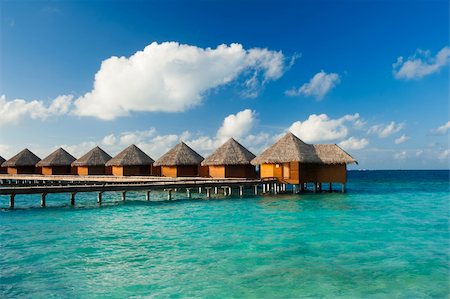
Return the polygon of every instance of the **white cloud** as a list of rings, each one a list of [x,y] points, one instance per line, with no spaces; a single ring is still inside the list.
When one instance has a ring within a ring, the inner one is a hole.
[[[437,128],[431,131],[433,132],[433,133],[441,135],[444,135],[448,133],[450,129],[450,121],[448,121],[448,122]]]
[[[358,121],[360,117],[358,113],[351,115],[346,115],[337,119],[331,119],[325,114],[318,115],[314,114],[310,115],[307,120],[295,122],[287,129],[304,141],[309,143],[324,142],[324,141],[339,140],[347,137],[349,130],[348,124],[351,125]]]
[[[136,144],[142,142],[149,137],[153,136],[155,134],[156,130],[155,128],[151,128],[147,130],[146,130],[130,132],[126,132],[122,133],[121,134],[119,138],[120,142],[120,144],[125,145]]]
[[[419,79],[428,75],[438,72],[442,68],[448,65],[450,61],[450,49],[447,45],[439,51],[435,56],[431,56],[430,50],[424,51],[419,49],[413,56],[411,56],[405,61],[402,56],[398,57],[396,62],[392,65],[393,69],[393,73],[396,79],[404,79],[408,80],[413,79]]]
[[[105,136],[102,140],[101,142],[103,145],[110,146],[114,145],[116,143],[117,139],[114,134],[112,134]]]
[[[318,100],[320,100],[336,86],[340,81],[340,76],[335,73],[331,73],[327,74],[323,70],[318,73],[314,75],[309,82],[304,84],[298,88],[293,88],[284,92],[288,96],[296,96],[300,95],[311,96],[315,97]]]
[[[438,158],[442,160],[445,160],[449,158],[450,156],[450,149],[447,149],[443,150],[443,151],[439,153]]]
[[[8,159],[7,158],[6,156],[10,154],[10,148],[12,148],[8,145],[4,144],[0,144],[0,157],[1,155],[4,159]]]
[[[280,52],[257,48],[246,50],[240,44],[220,45],[216,49],[208,48],[204,49],[195,46],[180,44],[176,42],[167,42],[159,44],[155,42],[129,57],[112,57],[103,61],[100,70],[96,73],[93,90],[76,100],[74,113],[83,116],[91,116],[106,120],[110,120],[120,116],[124,116],[134,111],[154,111],[175,112],[184,111],[201,103],[205,93],[217,87],[225,85],[240,77],[244,79],[249,96],[256,96],[260,86],[269,81],[278,79],[282,76],[286,68],[284,55]]]
[[[390,136],[398,132],[405,127],[403,123],[397,123],[393,121],[386,125],[382,124],[372,126],[368,131],[368,134],[375,134],[379,136],[381,138],[385,138]]]
[[[396,143],[394,144],[400,144],[405,142],[410,138],[404,134],[398,138],[396,138],[394,142]]]
[[[406,151],[404,151],[394,154],[394,158],[398,160],[402,160],[406,159],[407,155]]]
[[[92,141],[86,141],[78,144],[72,145],[61,145],[59,146],[63,148],[70,153],[76,158],[80,158],[81,156],[85,154],[93,148],[98,145],[96,142]],[[106,146],[104,149],[110,154],[111,154],[108,150]],[[49,153],[52,151],[50,150],[47,152]]]
[[[363,138],[359,139],[354,137],[350,137],[350,138],[343,141],[339,143],[339,146],[346,150],[359,150],[365,148],[369,143],[369,141],[365,138]]]
[[[223,122],[221,127],[217,130],[217,138],[220,142],[224,142],[231,137],[238,139],[248,134],[252,129],[255,122],[255,112],[249,109],[244,109],[246,110],[241,111],[236,114],[232,114],[226,117]]]
[[[34,119],[46,120],[48,117],[62,115],[68,113],[72,102],[73,96],[69,95],[58,96],[47,106],[41,101],[34,100],[29,102],[22,99],[7,100],[5,94],[0,97],[0,127],[9,124],[17,124],[22,118],[27,117]]]

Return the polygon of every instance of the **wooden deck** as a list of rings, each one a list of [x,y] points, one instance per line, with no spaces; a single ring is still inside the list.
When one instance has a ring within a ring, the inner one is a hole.
[[[177,190],[186,190],[186,196],[190,198],[192,189],[196,188],[200,194],[204,192],[209,199],[213,193],[217,194],[219,190],[223,190],[224,195],[231,195],[233,188],[240,190],[238,194],[242,196],[245,188],[253,188],[254,193],[258,195],[258,188],[261,187],[263,191],[270,190],[270,185],[275,190],[275,186],[278,182],[274,179],[235,179],[231,178],[223,179],[219,179],[192,177],[188,178],[172,178],[145,176],[128,177],[106,176],[81,176],[71,175],[57,176],[35,175],[0,175],[0,195],[5,195],[9,196],[9,207],[14,209],[15,201],[15,196],[19,194],[41,194],[41,206],[46,206],[46,195],[52,193],[69,193],[71,206],[75,204],[75,194],[82,192],[94,192],[98,193],[97,200],[101,204],[103,192],[121,192],[123,201],[126,197],[126,192],[133,191],[137,191],[146,192],[146,198],[150,201],[150,192],[153,190],[162,190],[167,192],[167,199],[172,200],[172,191]]]

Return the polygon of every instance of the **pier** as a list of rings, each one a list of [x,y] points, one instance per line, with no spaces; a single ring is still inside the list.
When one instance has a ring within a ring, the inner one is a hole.
[[[126,200],[126,193],[131,191],[144,192],[146,195],[146,200],[150,201],[151,191],[155,190],[162,191],[167,193],[167,200],[172,200],[172,192],[186,190],[186,198],[191,198],[192,190],[198,190],[198,193],[204,193],[207,198],[211,198],[213,194],[217,195],[219,190],[223,190],[223,195],[228,196],[233,194],[243,196],[244,189],[250,189],[256,196],[260,190],[269,190],[270,186],[275,190],[277,183],[277,179],[234,179],[189,178],[139,177],[95,176],[73,176],[69,175],[59,176],[31,175],[0,175],[0,195],[4,195],[9,196],[9,208],[15,208],[15,195],[26,194],[40,194],[41,206],[46,207],[46,195],[54,193],[63,193],[68,194],[68,199],[71,205],[75,205],[77,193],[88,192],[97,193],[97,202],[102,203],[102,196],[104,192],[121,192],[121,200]]]

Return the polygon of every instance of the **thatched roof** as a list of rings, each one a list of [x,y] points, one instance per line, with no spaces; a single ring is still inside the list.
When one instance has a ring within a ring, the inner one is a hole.
[[[140,149],[136,145],[132,144],[106,163],[106,166],[129,166],[152,165],[155,161],[147,155]]]
[[[323,144],[315,145],[307,144],[290,132],[289,132],[270,147],[250,162],[255,165],[266,163],[283,163],[297,161],[303,163],[328,164],[356,163],[356,161],[338,146],[334,144]]]
[[[169,166],[190,165],[198,165],[205,159],[182,141],[180,143],[160,157],[154,164],[154,166]]]
[[[112,157],[99,147],[97,146],[91,150],[87,153],[78,159],[74,161],[71,165],[74,166],[104,166],[111,158]]]
[[[204,160],[201,165],[205,166],[214,165],[245,165],[250,164],[250,161],[255,158],[255,155],[248,150],[235,140],[232,137]]]
[[[314,147],[316,152],[322,163],[327,164],[341,164],[346,163],[344,164],[358,163],[356,160],[336,144],[315,144]]]
[[[48,156],[36,164],[36,166],[40,167],[61,166],[70,166],[72,162],[74,162],[76,159],[66,151],[62,148],[59,148],[56,150]]]
[[[20,152],[8,160],[2,163],[1,166],[4,167],[11,167],[30,166],[35,166],[40,160],[41,159],[29,150],[25,149]]]

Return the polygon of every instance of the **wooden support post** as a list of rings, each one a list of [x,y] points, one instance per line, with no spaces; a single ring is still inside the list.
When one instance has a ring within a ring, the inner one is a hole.
[[[75,205],[75,194],[77,193],[72,192],[71,194],[70,201],[70,205],[73,206]]]
[[[332,190],[332,182],[330,182],[329,185],[329,191],[331,194]]]
[[[346,184],[344,183],[342,183],[342,193],[345,193],[346,191]]]
[[[318,184],[318,188],[319,192],[322,192],[322,184],[320,181]]]
[[[313,185],[313,189],[314,193],[317,193],[317,182],[314,182]]]
[[[170,200],[172,200],[172,189],[168,189],[167,191],[168,191],[167,199]]]
[[[285,193],[286,189],[286,184],[283,184],[282,187],[282,188]]]
[[[42,193],[41,196],[41,207],[45,207],[46,205],[46,195],[47,195],[46,193]]]
[[[126,199],[126,192],[121,192],[121,197],[122,201],[125,201]]]
[[[293,183],[292,188],[293,194],[294,194],[298,193],[296,191],[296,185],[294,184]]]
[[[206,189],[206,194],[207,198],[211,198],[211,188],[209,187],[204,188]]]
[[[239,187],[239,194],[242,198],[243,194],[243,189],[244,189],[242,185],[240,186]]]
[[[217,196],[218,192],[218,187],[214,187],[214,192]]]
[[[262,192],[263,194],[266,193],[266,184],[263,183],[262,186]]]
[[[199,187],[198,189],[198,193],[202,193],[202,187]]]
[[[100,205],[102,202],[102,193],[104,192],[98,192],[97,201]]]
[[[275,182],[273,185],[273,192],[276,196],[277,192],[277,185]]]
[[[147,190],[149,191],[146,191],[146,201],[150,201],[150,197],[151,191]]]
[[[257,195],[258,195],[258,185],[254,185],[254,194]]]
[[[186,194],[187,198],[191,199],[189,198],[191,198],[191,189],[190,188],[186,188]]]
[[[9,205],[10,208],[13,209],[15,205],[15,194],[10,194]]]
[[[229,190],[228,195],[231,196],[232,194],[232,187],[228,187],[228,192]]]
[[[224,195],[225,196],[227,196],[228,187],[222,187]]]

